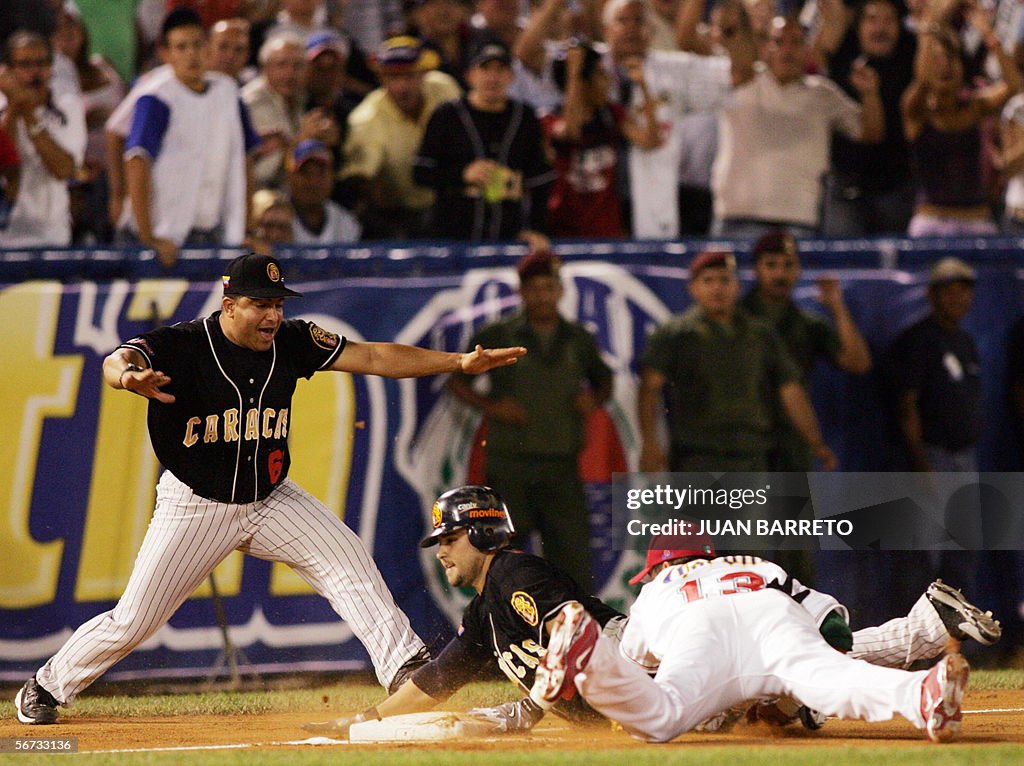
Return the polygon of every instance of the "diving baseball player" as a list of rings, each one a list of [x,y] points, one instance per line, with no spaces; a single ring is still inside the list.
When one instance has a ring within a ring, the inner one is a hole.
[[[653,575],[634,604],[619,646],[602,635],[582,604],[565,605],[553,625],[547,652],[535,676],[531,699],[543,708],[579,693],[596,710],[621,724],[631,735],[649,742],[668,742],[716,714],[753,698],[791,695],[824,714],[879,722],[900,713],[935,741],[947,740],[960,729],[960,705],[969,677],[967,662],[958,654],[949,654],[930,670],[915,672],[879,667],[837,652],[819,633],[819,622],[834,610],[824,601],[804,609],[783,585],[792,578],[779,566],[751,556],[714,557],[711,545],[666,551],[664,561],[650,555],[645,574]]]
[[[442,652],[387,699],[360,714],[305,726],[310,731],[345,737],[352,723],[431,709],[478,675],[493,660],[520,689],[529,690],[559,609],[574,600],[583,603],[610,640],[617,641],[625,625],[624,617],[592,596],[586,596],[574,582],[541,558],[505,549],[512,534],[512,520],[502,498],[490,488],[470,485],[447,491],[433,504],[433,532],[421,542],[425,547],[440,542],[438,556],[453,587],[473,586],[479,594],[467,607],[459,633]],[[790,577],[776,584],[809,612],[836,646],[877,664],[907,662],[940,655],[951,634],[961,640],[969,636],[989,645],[1000,637],[999,623],[964,600],[956,590],[936,582],[905,617],[850,634],[846,610],[831,596],[808,589]],[[507,733],[528,732],[543,716],[545,711],[528,697],[518,701],[470,711]],[[577,697],[558,701],[554,711],[574,721],[593,720],[598,716]],[[646,568],[630,583],[637,583],[663,561],[692,551],[664,550],[652,544]],[[793,709],[792,720],[811,715],[811,711]],[[819,728],[812,717],[805,726]],[[714,555],[710,545],[701,552]]]
[[[433,505],[433,531],[420,543],[424,548],[439,544],[438,558],[452,587],[474,587],[478,595],[467,605],[459,631],[437,657],[419,669],[393,695],[361,714],[304,726],[307,730],[346,738],[351,724],[370,719],[428,710],[448,698],[465,684],[482,676],[486,668],[494,662],[513,683],[528,693],[548,639],[547,625],[566,603],[583,603],[607,633],[615,634],[625,617],[583,591],[568,575],[539,557],[506,548],[515,531],[504,500],[489,487],[470,485],[448,490]],[[529,730],[544,713],[528,699],[508,705],[503,729]],[[600,719],[578,699],[556,704],[555,711],[572,720]]]
[[[126,341],[103,361],[103,377],[109,386],[149,398],[148,427],[156,455],[166,469],[159,481],[154,514],[125,590],[116,607],[83,624],[16,694],[17,719],[26,724],[55,724],[58,705],[66,706],[109,668],[162,627],[179,606],[229,553],[237,549],[263,559],[287,563],[330,602],[370,653],[380,683],[395,689],[413,669],[426,661],[427,651],[396,604],[363,543],[334,513],[288,478],[291,399],[297,380],[321,371],[340,371],[400,378],[460,371],[474,373],[517,362],[525,348],[477,349],[468,354],[448,353],[389,343],[355,343],[303,320],[284,320],[284,298],[301,295],[286,286],[277,260],[250,252],[229,263],[224,276],[221,310],[208,317],[161,328]]]

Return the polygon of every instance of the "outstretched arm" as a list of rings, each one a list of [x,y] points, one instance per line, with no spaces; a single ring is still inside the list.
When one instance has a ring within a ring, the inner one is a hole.
[[[104,382],[112,388],[119,390],[128,390],[141,396],[165,403],[173,403],[176,397],[159,390],[171,382],[170,378],[162,372],[149,368],[145,359],[140,352],[122,347],[117,349],[104,359],[102,371]]]
[[[415,377],[460,371],[467,374],[479,374],[494,368],[514,364],[527,352],[524,347],[485,349],[478,345],[473,352],[463,353],[435,351],[414,346],[385,342],[357,342],[349,341],[330,367],[333,371],[378,375],[393,378]]]

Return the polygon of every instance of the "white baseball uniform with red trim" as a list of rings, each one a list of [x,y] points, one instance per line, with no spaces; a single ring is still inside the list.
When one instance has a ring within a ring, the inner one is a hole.
[[[821,636],[813,614],[772,583],[781,584],[790,579],[781,567],[754,557],[730,556],[697,561],[666,568],[644,587],[633,607],[620,646],[600,635],[585,671],[576,677],[576,686],[591,707],[619,723],[634,736],[649,741],[669,741],[717,713],[750,699],[788,695],[827,715],[876,721],[891,719],[897,712],[919,727],[924,725],[919,708],[922,682],[927,673],[878,667],[835,651]],[[657,668],[653,680],[647,673]],[[826,609],[828,597],[820,603]]]

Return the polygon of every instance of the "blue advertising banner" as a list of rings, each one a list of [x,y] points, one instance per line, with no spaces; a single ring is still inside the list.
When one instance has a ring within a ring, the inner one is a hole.
[[[144,401],[102,385],[101,361],[122,340],[159,325],[205,316],[220,307],[220,287],[215,281],[135,277],[97,282],[30,281],[0,285],[0,334],[7,374],[0,390],[0,407],[10,428],[0,452],[0,679],[19,682],[57,649],[78,625],[112,606],[122,591],[151,513],[159,468],[148,441]],[[430,550],[418,549],[435,496],[468,477],[478,417],[444,392],[444,377],[400,381],[325,372],[299,384],[292,407],[292,478],[327,504],[365,540],[398,602],[428,644],[448,639],[470,594],[450,590]],[[620,252],[598,260],[567,260],[562,314],[591,328],[616,377],[615,392],[594,432],[585,470],[592,507],[596,590],[614,605],[625,609],[632,595],[625,582],[641,558],[635,551],[615,551],[611,541],[611,471],[637,467],[636,360],[651,329],[689,304],[684,263],[656,263]],[[447,350],[463,350],[475,328],[518,305],[516,274],[508,261],[453,272],[424,269],[341,277],[328,275],[325,263],[288,280],[306,296],[287,303],[286,312],[356,340],[389,340]],[[365,668],[367,656],[328,604],[285,567],[233,553],[214,573],[234,642],[259,671]],[[1019,273],[1008,263],[982,267],[974,306],[966,324],[980,348],[988,423],[981,451],[983,468],[1005,471],[1019,459],[1005,416],[1003,373],[1007,332],[1024,307]],[[873,471],[900,468],[874,376],[856,377],[823,368],[814,375],[815,402],[824,431],[846,470]],[[814,307],[815,279],[826,272],[840,275],[851,311],[876,353],[927,311],[925,270],[863,268],[858,257],[805,271],[797,293],[799,303]],[[207,583],[194,594],[164,628],[113,669],[111,678],[204,675],[222,646]]]

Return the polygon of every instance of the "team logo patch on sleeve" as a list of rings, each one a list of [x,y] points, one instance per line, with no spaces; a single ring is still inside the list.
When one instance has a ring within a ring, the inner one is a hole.
[[[539,617],[538,610],[534,600],[528,593],[521,591],[515,591],[512,596],[510,603],[513,608],[530,626],[534,627],[538,625]]]
[[[318,346],[326,350],[332,350],[338,347],[339,340],[339,335],[329,332],[313,323],[309,323],[309,331],[313,342]]]

